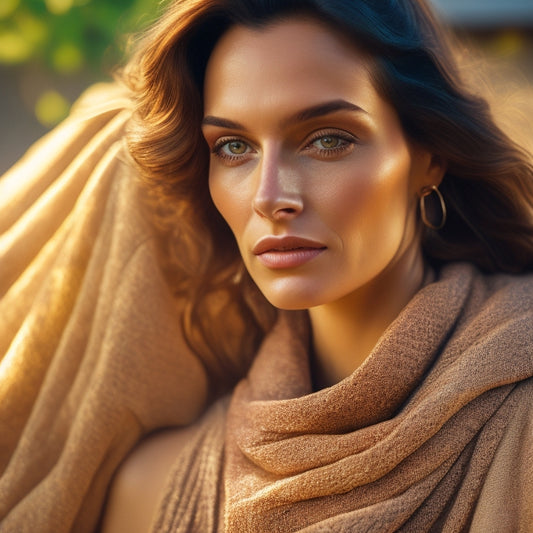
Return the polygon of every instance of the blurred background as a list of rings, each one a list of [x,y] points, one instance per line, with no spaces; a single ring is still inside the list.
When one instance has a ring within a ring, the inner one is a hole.
[[[87,86],[96,81],[110,79],[114,66],[123,60],[131,36],[153,21],[160,9],[161,0],[0,0],[0,175],[16,161],[32,143],[66,116],[72,103]],[[529,110],[533,111],[533,0],[431,0],[437,9],[450,23],[474,54],[470,59],[472,74],[479,69],[484,71],[499,96],[502,112],[512,125],[521,120],[532,137]],[[506,105],[520,115],[515,116],[505,109]]]
[[[12,165],[26,150],[31,144],[64,118],[68,113],[71,105],[86,87],[97,81],[110,80],[114,67],[124,59],[130,37],[153,21],[159,11],[160,0],[0,0],[0,175]]]

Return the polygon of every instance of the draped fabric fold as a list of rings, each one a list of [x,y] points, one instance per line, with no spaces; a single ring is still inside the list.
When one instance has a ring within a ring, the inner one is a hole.
[[[204,369],[188,349],[179,329],[179,306],[166,283],[157,260],[156,240],[139,197],[137,177],[124,146],[124,133],[131,115],[131,98],[125,89],[113,84],[94,87],[85,94],[64,123],[36,144],[12,170],[0,179],[0,373],[0,532],[90,532],[96,528],[110,479],[117,465],[140,437],[156,427],[187,425],[203,409],[207,389]]]
[[[265,342],[246,380],[241,382],[234,393],[227,420],[225,487],[227,532],[300,531],[467,531],[472,526],[477,502],[487,473],[514,413],[530,404],[532,397],[533,347],[531,328],[533,313],[531,278],[483,277],[470,266],[460,264],[446,267],[440,279],[421,290],[390,327],[364,364],[353,374],[335,386],[313,393],[308,375],[307,346],[295,343],[294,335],[306,340],[305,323],[299,315],[287,314]],[[516,513],[510,525],[502,515],[498,531],[520,531],[513,527],[533,523],[531,503]],[[527,480],[516,495],[533,493],[532,465],[522,464]],[[531,449],[533,439],[530,414],[528,428],[517,448]]]

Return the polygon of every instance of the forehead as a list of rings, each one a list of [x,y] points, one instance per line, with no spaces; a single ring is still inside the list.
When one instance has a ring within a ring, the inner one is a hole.
[[[206,114],[216,113],[220,107],[231,111],[245,103],[255,102],[259,113],[261,103],[280,103],[296,99],[299,105],[314,104],[318,98],[326,100],[344,98],[351,95],[360,98],[376,97],[371,82],[372,60],[342,34],[312,19],[300,17],[276,22],[264,28],[252,28],[241,26],[234,26],[225,33],[215,47],[207,65],[204,92],[204,101]]]

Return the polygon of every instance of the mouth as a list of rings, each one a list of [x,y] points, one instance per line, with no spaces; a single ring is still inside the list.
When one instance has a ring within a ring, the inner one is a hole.
[[[324,244],[309,239],[293,236],[289,236],[279,237],[269,236],[258,241],[252,250],[262,264],[270,268],[276,269],[285,268],[294,268],[302,265],[310,261],[327,249]]]

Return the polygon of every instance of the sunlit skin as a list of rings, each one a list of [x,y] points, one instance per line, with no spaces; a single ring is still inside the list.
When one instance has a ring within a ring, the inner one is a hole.
[[[259,29],[233,27],[220,39],[209,61],[205,80],[203,133],[211,151],[209,182],[212,199],[234,234],[247,269],[263,294],[274,306],[284,309],[309,309],[313,333],[315,378],[319,386],[331,385],[353,372],[366,358],[380,336],[421,285],[424,273],[416,206],[423,187],[439,183],[445,170],[440,159],[407,141],[395,111],[378,93],[371,83],[371,60],[349,41],[326,26],[307,18],[294,18]]]

